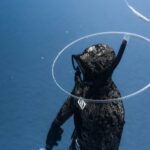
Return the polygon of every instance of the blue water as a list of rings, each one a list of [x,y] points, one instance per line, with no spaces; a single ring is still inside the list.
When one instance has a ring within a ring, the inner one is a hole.
[[[72,41],[82,36],[92,33],[117,30],[118,31],[125,31],[140,34],[150,38],[150,24],[146,23],[135,16],[132,13],[126,6],[123,0],[117,0],[113,1],[107,0],[95,0],[91,1],[87,0],[79,1],[67,0],[63,1],[57,0],[1,0],[0,3],[0,148],[8,150],[37,150],[45,144],[45,140],[48,130],[53,119],[67,96],[66,94],[59,90],[53,81],[51,74],[51,66],[54,59],[58,52],[66,45]],[[150,91],[148,89],[147,91],[124,102],[126,113],[126,123],[122,140],[120,147],[120,150],[149,150],[150,119],[150,115],[149,111],[150,103],[149,99],[150,95]],[[114,77],[123,94],[127,94],[129,89],[133,90],[149,82],[150,73],[149,69],[150,63],[149,59],[150,53],[148,47],[150,51],[149,43],[145,43],[146,52],[142,46],[135,46],[139,42],[129,45],[135,50],[126,54]],[[66,150],[70,142],[70,138],[73,127],[73,123],[71,118],[64,126],[65,132],[59,147],[54,148],[57,150]],[[141,8],[148,16],[144,3],[141,6],[137,1],[137,6]],[[60,74],[64,74],[62,68],[60,65]],[[125,68],[121,70],[121,64]],[[65,78],[64,83],[68,83]],[[134,83],[131,82],[133,78]]]

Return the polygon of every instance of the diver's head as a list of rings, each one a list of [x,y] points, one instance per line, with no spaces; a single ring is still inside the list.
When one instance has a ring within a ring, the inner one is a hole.
[[[107,45],[103,44],[96,44],[98,45],[94,45],[87,48],[81,54],[77,55],[73,55],[74,60],[75,59],[80,70],[83,74],[84,79],[88,80],[92,80],[96,78],[101,76],[113,63],[116,57],[114,50]],[[74,62],[73,64],[74,68],[75,68]]]

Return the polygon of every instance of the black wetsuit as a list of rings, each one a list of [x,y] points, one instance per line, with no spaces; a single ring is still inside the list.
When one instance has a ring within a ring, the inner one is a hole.
[[[80,150],[118,150],[122,133],[124,124],[124,108],[122,102],[123,101],[115,101],[107,103],[93,103],[89,102],[89,103],[86,102],[87,104],[83,110],[80,107],[76,99],[72,97],[69,97],[63,105],[60,110],[56,118],[55,117],[55,121],[60,127],[70,116],[74,115],[75,129],[75,133],[73,138],[74,142],[76,140],[80,146]],[[104,99],[117,98],[121,96],[113,81],[109,81],[109,82],[105,84],[102,88],[96,87],[94,86],[84,85],[84,87],[81,85],[76,85],[72,93],[76,95],[83,96],[87,98],[102,99]],[[70,146],[70,150],[73,149],[74,145]]]
[[[100,103],[83,101],[87,105],[83,108],[79,104],[79,99],[73,98],[75,97],[69,96],[61,108],[59,112],[54,120],[50,129],[47,137],[46,144],[51,147],[49,149],[51,150],[54,145],[57,145],[56,141],[60,140],[62,131],[60,127],[64,124],[67,119],[72,116],[74,117],[75,130],[73,136],[72,142],[69,150],[76,150],[76,145],[78,144],[81,150],[118,150],[123,130],[124,123],[125,123],[124,119],[125,115],[123,104],[121,100],[117,101],[105,102]],[[75,86],[71,94],[81,97],[89,99],[100,100],[104,100],[113,99],[121,97],[121,94],[112,80],[112,74],[114,70],[120,61],[127,43],[124,39],[123,41],[118,54],[116,58],[112,49],[106,45],[99,44],[93,46],[89,48],[81,55],[75,57],[75,58],[83,70],[85,77],[82,82],[79,74],[78,76],[79,70],[76,70],[75,81]]]

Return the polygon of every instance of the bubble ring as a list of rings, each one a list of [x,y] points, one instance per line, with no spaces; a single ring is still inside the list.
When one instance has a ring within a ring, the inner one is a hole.
[[[150,19],[145,16],[137,10],[131,5],[130,4],[128,1],[129,0],[124,0],[127,6],[132,12],[133,14],[140,18],[148,23],[150,23]]]
[[[65,51],[70,47],[78,42],[83,40],[86,39],[97,36],[106,35],[126,35],[138,38],[145,40],[145,41],[150,43],[150,39],[149,39],[145,37],[134,33],[124,32],[110,31],[112,32],[100,32],[92,34],[87,35],[77,39],[73,41],[67,45],[61,50],[59,52],[55,58],[52,64],[52,70],[51,68],[52,73],[52,77],[54,81],[58,88],[64,92],[65,93],[77,99],[82,98],[80,97],[79,97],[70,93],[70,92],[66,90],[57,82],[54,71],[55,65],[58,59],[62,54]],[[107,102],[116,101],[128,99],[139,94],[143,92],[149,88],[150,88],[150,83],[149,83],[140,89],[132,93],[122,97],[110,99],[105,100],[103,99],[101,100],[97,99],[99,100],[93,99],[95,100],[91,99],[87,99],[83,98],[85,100],[83,101],[89,102],[104,103],[104,102],[106,103]]]

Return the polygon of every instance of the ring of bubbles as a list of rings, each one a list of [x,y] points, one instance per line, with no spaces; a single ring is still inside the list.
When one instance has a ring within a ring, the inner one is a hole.
[[[127,6],[132,12],[133,14],[145,21],[149,23],[150,23],[150,18],[148,18],[148,17],[144,15],[136,9],[130,4],[128,0],[124,0]]]
[[[72,46],[78,42],[83,40],[86,39],[90,39],[88,38],[104,35],[122,35],[126,36],[139,38],[146,41],[146,42],[150,43],[150,39],[138,34],[126,32],[120,32],[112,31],[110,32],[100,32],[92,34],[87,35],[79,38],[73,41],[67,45],[62,49],[59,52],[55,58],[52,64],[52,70],[51,68],[52,77],[54,81],[58,88],[68,95],[73,97],[78,100],[78,99],[82,98],[84,101],[89,102],[102,103],[107,102],[118,101],[128,99],[139,94],[140,94],[150,88],[150,83],[148,83],[143,87],[142,87],[138,90],[132,93],[118,98],[108,99],[87,99],[82,97],[78,97],[78,96],[72,94],[61,86],[58,82],[55,76],[55,65],[57,62],[57,61],[59,58],[63,53],[65,51]]]

